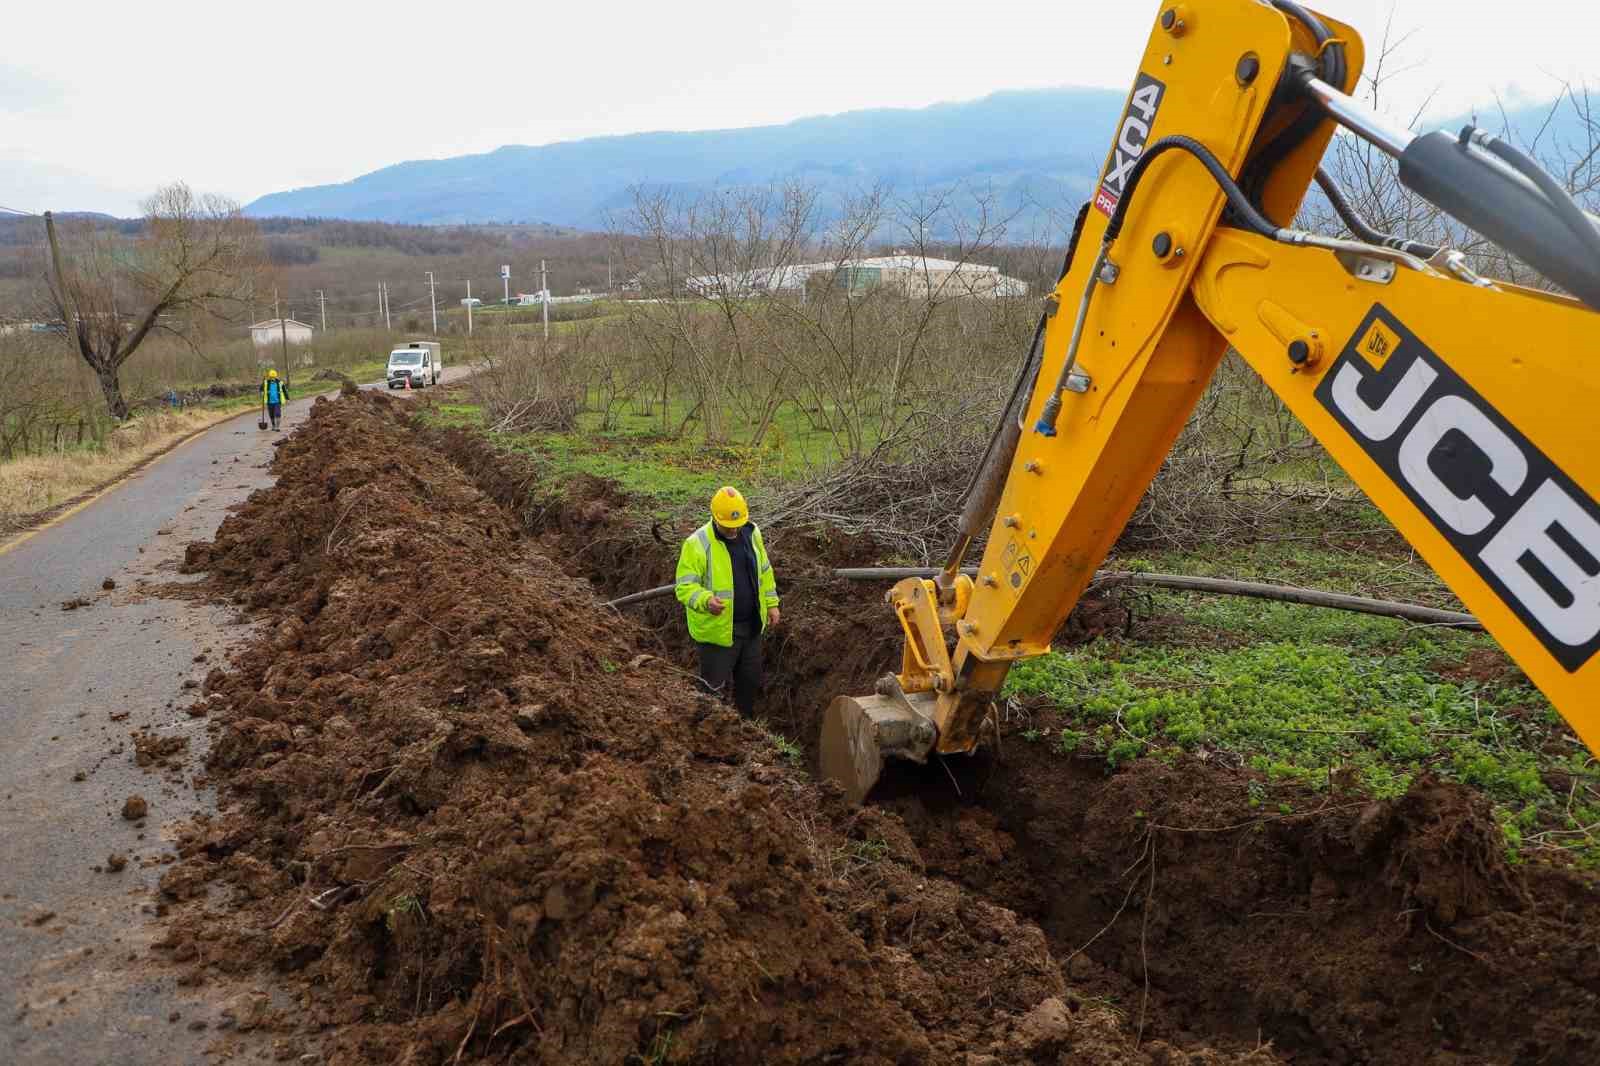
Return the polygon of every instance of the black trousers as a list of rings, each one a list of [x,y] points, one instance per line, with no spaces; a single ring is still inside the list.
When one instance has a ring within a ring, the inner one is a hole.
[[[756,697],[761,687],[763,672],[762,639],[759,623],[751,624],[735,623],[732,647],[697,642],[700,661],[700,675],[702,682],[710,692],[726,698],[731,685],[733,702],[742,715],[749,716],[754,710]]]
[[[279,423],[281,415],[281,403],[268,403],[267,408],[272,426],[277,427]]]

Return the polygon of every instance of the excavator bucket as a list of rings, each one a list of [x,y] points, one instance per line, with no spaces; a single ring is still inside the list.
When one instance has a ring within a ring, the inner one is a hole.
[[[932,718],[936,699],[933,694],[912,694],[904,696],[836,696],[825,712],[821,733],[820,766],[823,776],[841,784],[852,803],[861,803],[877,782],[887,757],[904,758],[921,764],[937,740]]]

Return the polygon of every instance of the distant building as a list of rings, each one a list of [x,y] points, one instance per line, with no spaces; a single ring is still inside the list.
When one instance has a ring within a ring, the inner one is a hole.
[[[288,344],[303,344],[311,342],[314,337],[314,327],[290,318],[280,324],[280,319],[275,318],[254,324],[249,327],[254,344],[259,347],[281,344],[286,335]]]
[[[985,298],[1022,297],[1027,295],[1027,283],[1001,274],[998,267],[972,262],[962,262],[903,253],[885,256],[760,268],[732,274],[686,277],[684,286],[693,294],[709,297],[720,296],[738,297],[784,293],[803,294],[814,278],[825,277],[832,287],[854,293],[885,285],[905,297],[916,298],[969,296]]]

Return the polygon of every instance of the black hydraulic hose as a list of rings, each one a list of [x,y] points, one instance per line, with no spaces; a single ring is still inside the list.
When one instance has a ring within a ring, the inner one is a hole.
[[[1322,53],[1321,80],[1343,90],[1347,71],[1346,59],[1342,44],[1334,41],[1331,33],[1318,16],[1294,0],[1271,0],[1272,7],[1298,20],[1308,29]]]
[[[1109,248],[1120,233],[1138,185],[1144,173],[1156,158],[1171,150],[1182,150],[1192,155],[1204,166],[1226,195],[1241,227],[1276,240],[1282,229],[1255,207],[1221,162],[1206,146],[1193,138],[1181,134],[1166,136],[1149,145],[1136,162],[1126,182],[1124,191],[1105,231],[1102,247]]]
[[[1316,181],[1341,219],[1355,236],[1366,243],[1393,248],[1426,260],[1439,253],[1437,247],[1397,236],[1385,234],[1373,227],[1349,201],[1332,177],[1323,169],[1319,167],[1315,176]]]
[[[1217,157],[1199,141],[1184,135],[1168,135],[1148,145],[1131,170],[1120,198],[1105,231],[1097,260],[1087,280],[1077,312],[1067,354],[1057,378],[1033,428],[1034,432],[1047,437],[1055,435],[1057,422],[1063,405],[1062,394],[1069,382],[1076,363],[1078,348],[1094,288],[1107,261],[1109,250],[1119,234],[1143,176],[1155,159],[1169,151],[1178,150],[1188,152],[1201,163],[1223,191],[1235,215],[1230,221],[1271,240],[1282,240],[1283,230],[1268,219],[1252,204]]]
[[[1600,233],[1596,230],[1594,222],[1576,203],[1567,191],[1536,161],[1510,143],[1467,126],[1462,131],[1460,136],[1463,144],[1476,139],[1488,151],[1534,183],[1547,197],[1555,213],[1596,258],[1600,261]]]
[[[1248,165],[1241,177],[1250,200],[1259,207],[1270,175],[1285,157],[1312,134],[1324,117],[1314,108],[1308,108],[1268,143]],[[1273,7],[1304,25],[1318,46],[1318,78],[1343,91],[1348,71],[1344,47],[1335,38],[1318,16],[1293,0],[1270,0]]]

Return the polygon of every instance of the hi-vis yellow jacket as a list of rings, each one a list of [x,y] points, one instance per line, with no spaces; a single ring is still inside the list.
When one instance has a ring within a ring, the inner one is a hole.
[[[697,642],[729,647],[733,644],[734,582],[730,553],[708,522],[683,541],[676,573],[676,598],[685,606],[689,635]],[[758,614],[764,632],[769,609],[779,605],[774,572],[767,555],[760,529],[751,522],[751,541],[756,559],[758,588],[761,602]],[[720,597],[726,605],[720,614],[713,615],[705,607],[712,594]]]

